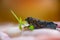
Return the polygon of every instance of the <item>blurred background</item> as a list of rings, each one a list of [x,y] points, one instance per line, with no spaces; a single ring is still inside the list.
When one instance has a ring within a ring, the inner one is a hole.
[[[17,23],[17,22],[14,16],[13,16],[8,8],[13,9],[11,10],[15,10],[14,11],[18,17],[22,17],[22,19],[24,19],[28,17],[32,17],[37,18],[41,20],[54,21],[60,21],[60,11],[59,7],[60,9],[59,5],[60,7],[59,0],[0,0],[0,23],[8,22],[12,22]]]

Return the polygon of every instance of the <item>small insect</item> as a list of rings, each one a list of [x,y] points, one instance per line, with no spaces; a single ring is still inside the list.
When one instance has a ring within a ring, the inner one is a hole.
[[[29,17],[25,19],[28,23],[33,25],[34,26],[34,30],[35,29],[45,28],[56,29],[57,25],[58,24],[52,23],[54,22],[45,21],[37,19],[30,17]]]
[[[28,24],[28,22],[27,21],[23,21],[21,17],[19,18],[21,19],[18,18],[16,14],[15,14],[13,10],[10,10],[13,16],[15,17],[19,24],[19,29],[22,30],[34,30],[34,26],[31,24],[32,25]]]
[[[31,30],[31,31],[35,29],[45,28],[56,29],[57,26],[58,25],[52,22],[44,21],[30,17],[28,17],[23,21],[21,17],[20,16],[20,20],[15,13],[13,13],[15,12],[11,10],[11,12],[15,18],[16,18],[19,23],[19,29],[22,30]]]

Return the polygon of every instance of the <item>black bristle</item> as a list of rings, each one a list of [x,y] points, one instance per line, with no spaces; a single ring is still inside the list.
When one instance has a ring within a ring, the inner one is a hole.
[[[53,23],[54,22],[43,21],[30,17],[29,17],[25,20],[30,24],[31,24],[36,28],[34,29],[46,28],[56,29],[57,24]]]

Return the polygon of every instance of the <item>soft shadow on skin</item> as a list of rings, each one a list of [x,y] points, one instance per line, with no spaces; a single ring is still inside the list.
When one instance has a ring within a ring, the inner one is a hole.
[[[10,40],[60,40],[60,32],[56,30],[52,30],[52,29],[38,29],[38,30],[34,30],[33,32],[25,32],[25,34],[29,35],[29,36],[22,36],[20,34],[21,31],[19,30],[17,23],[16,25],[15,24],[5,24],[5,25],[2,25],[0,26],[0,31],[2,31],[0,32],[0,35],[3,34],[3,32],[5,32],[4,34],[8,35],[8,37],[7,38],[10,38]],[[4,37],[4,35],[3,36],[5,39],[6,37]],[[34,35],[33,37],[32,35]],[[4,39],[4,40],[6,40]],[[1,33],[2,32],[2,33]],[[32,35],[31,34],[32,34]],[[30,36],[31,35],[31,36]]]

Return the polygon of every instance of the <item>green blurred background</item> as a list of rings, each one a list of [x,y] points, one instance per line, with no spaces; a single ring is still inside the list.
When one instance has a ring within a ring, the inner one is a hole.
[[[0,3],[0,23],[8,22],[12,22],[17,23],[16,19],[14,17],[11,13],[10,10],[7,9],[10,8],[14,10],[18,17],[22,17],[22,19],[24,19],[28,17],[32,17],[37,18],[42,20],[53,21],[60,21],[60,17],[59,8],[58,0],[2,0],[4,1],[1,0]]]

